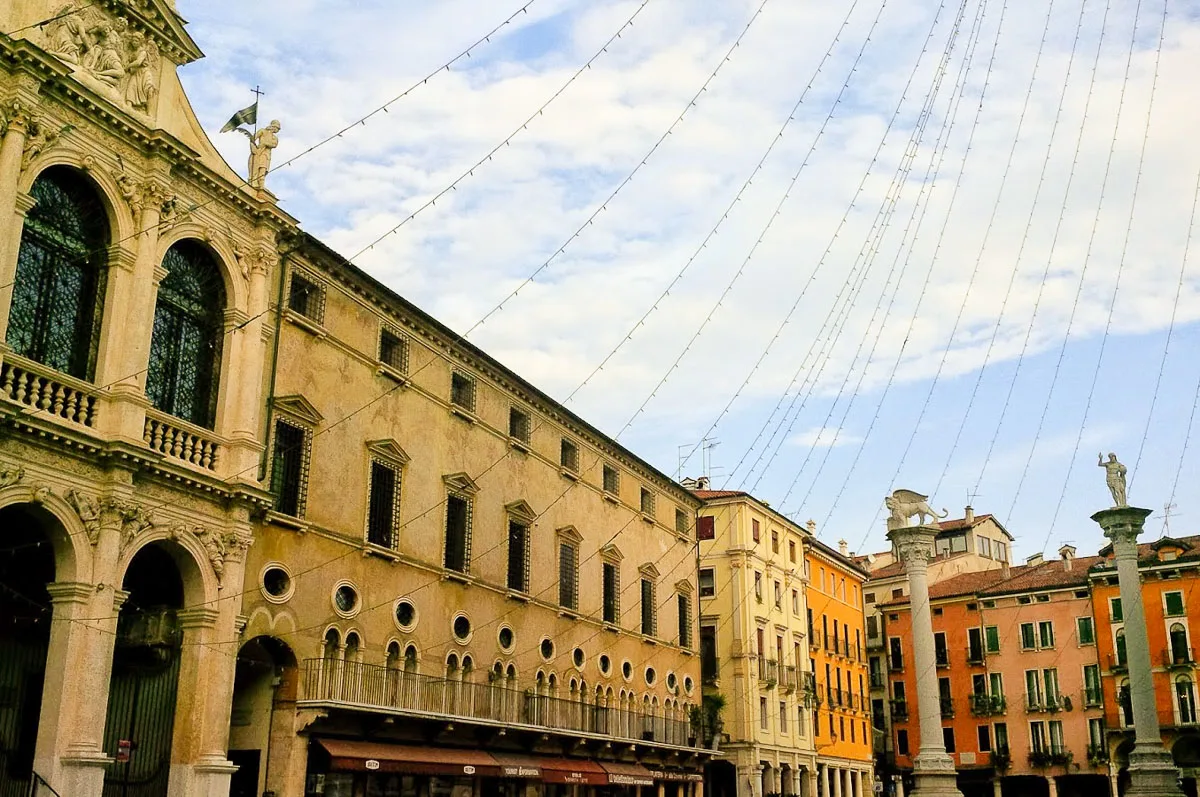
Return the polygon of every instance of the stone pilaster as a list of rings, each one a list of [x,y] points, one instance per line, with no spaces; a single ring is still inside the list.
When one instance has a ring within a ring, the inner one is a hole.
[[[27,126],[29,121],[27,109],[15,100],[6,109],[0,109],[0,121],[5,122],[0,140],[0,351],[3,347],[6,335],[22,227],[26,208],[19,207],[18,199],[22,157],[26,139]]]
[[[956,773],[953,758],[946,753],[943,739],[928,584],[928,562],[934,553],[934,541],[938,528],[930,526],[913,526],[890,529],[888,535],[905,567],[910,586],[910,599],[912,622],[913,665],[916,678],[920,732],[919,750],[914,760],[914,775],[916,782],[912,797],[962,796],[956,784]]]
[[[1118,577],[1123,612],[1131,698],[1135,729],[1135,745],[1129,756],[1130,785],[1125,794],[1129,797],[1154,797],[1183,794],[1178,785],[1179,773],[1171,756],[1163,747],[1156,710],[1151,660],[1138,564],[1137,542],[1145,520],[1153,510],[1127,506],[1103,510],[1092,515],[1092,519],[1100,525],[1106,537],[1112,542]]]

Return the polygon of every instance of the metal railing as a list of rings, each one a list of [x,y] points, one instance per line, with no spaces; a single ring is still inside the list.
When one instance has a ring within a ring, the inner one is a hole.
[[[938,668],[948,668],[950,665],[948,650],[943,648],[941,649],[935,649],[935,663]]]
[[[951,697],[939,697],[939,704],[940,710],[942,718],[949,718],[954,716],[954,699]]]
[[[1119,672],[1126,671],[1128,668],[1126,657],[1109,654],[1108,657],[1109,670],[1113,672]]]
[[[976,716],[984,716],[1001,715],[1006,712],[1006,700],[1004,696],[999,694],[993,695],[982,693],[979,693],[970,695],[971,713]]]
[[[883,672],[872,671],[869,675],[869,681],[871,688],[883,688],[886,684],[886,678]]]
[[[1190,667],[1195,664],[1195,657],[1192,648],[1176,647],[1164,649],[1162,653],[1162,660],[1165,667]]]
[[[892,699],[890,702],[891,712],[893,719],[900,720],[906,720],[908,717],[908,709],[906,700],[900,700]]]
[[[1063,710],[1063,706],[1064,698],[1059,694],[1045,695],[1026,693],[1025,705],[1027,713],[1049,712],[1051,713]]]
[[[779,664],[776,660],[759,658],[758,662],[759,666],[759,682],[777,683],[779,678]]]
[[[970,665],[981,665],[984,663],[985,657],[982,647],[975,647],[969,646],[967,650],[967,663]]]
[[[526,726],[534,729],[588,734],[683,747],[695,747],[704,737],[705,729],[688,720],[685,711],[667,709],[650,713],[589,701],[587,694],[577,701],[510,687],[506,679],[492,683],[433,677],[377,665],[330,659],[309,659],[304,662],[303,682],[304,688],[301,702],[342,704],[363,709],[435,717],[450,717],[506,726]]]

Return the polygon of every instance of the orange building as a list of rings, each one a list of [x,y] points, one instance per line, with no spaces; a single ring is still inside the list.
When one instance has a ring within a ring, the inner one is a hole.
[[[870,726],[862,585],[868,576],[868,572],[854,563],[845,550],[835,551],[812,536],[804,542],[805,566],[807,578],[807,612],[810,664],[816,678],[816,706],[813,714],[818,766],[822,778],[820,795],[863,795],[874,781],[872,745]],[[826,779],[843,778],[842,784],[828,785]]]
[[[1191,642],[1190,619],[1195,616],[1200,627],[1200,535],[1181,538],[1164,537],[1152,543],[1139,545],[1139,567],[1158,718],[1164,743],[1180,768],[1186,793],[1196,795],[1196,778],[1200,771],[1200,725],[1197,721],[1195,650]],[[1124,770],[1133,741],[1131,708],[1128,699],[1128,671],[1124,642],[1124,620],[1111,544],[1100,551],[1102,562],[1089,572],[1104,696],[1107,754],[1113,779],[1123,789],[1128,780]]]

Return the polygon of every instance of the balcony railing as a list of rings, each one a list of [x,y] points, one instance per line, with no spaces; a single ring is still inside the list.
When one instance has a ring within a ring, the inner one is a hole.
[[[1033,767],[1042,768],[1055,765],[1068,765],[1074,756],[1065,746],[1053,745],[1052,746],[1035,749],[1029,753],[1029,762]]]
[[[1195,659],[1192,648],[1187,648],[1177,647],[1163,650],[1162,655],[1162,660],[1165,667],[1172,668],[1176,667],[1189,668],[1195,664]]]
[[[869,674],[870,688],[883,688],[886,684],[886,678],[883,672],[874,671]]]
[[[1048,695],[1044,695],[1026,693],[1026,697],[1025,704],[1027,713],[1031,713],[1048,712],[1053,713],[1064,709],[1064,697],[1058,694]]]
[[[970,695],[971,709],[971,713],[976,716],[984,716],[1003,715],[1006,711],[1006,700],[1003,695],[975,694]]]
[[[889,656],[888,661],[888,667],[890,672],[902,672],[904,669],[903,657],[893,657]]]
[[[95,386],[11,353],[6,354],[0,368],[0,396],[74,424],[89,427],[94,426],[97,397]]]
[[[904,721],[908,719],[908,709],[906,700],[894,700],[890,700],[891,714],[894,720]]]
[[[1109,755],[1107,745],[1103,744],[1089,744],[1087,748],[1087,761],[1093,766],[1100,766],[1108,763],[1109,759]]]
[[[517,727],[570,734],[587,734],[682,747],[695,747],[704,739],[705,729],[689,721],[682,711],[664,710],[661,714],[641,712],[579,700],[568,700],[492,684],[426,676],[381,666],[335,660],[311,659],[304,663],[302,702],[323,704],[418,717],[462,719],[500,727]]]
[[[1094,687],[1086,687],[1083,691],[1083,704],[1085,708],[1093,708],[1102,706],[1103,702],[1103,696],[1102,689],[1098,686]]]
[[[939,701],[941,716],[944,718],[949,718],[954,716],[954,699],[950,697],[940,697]]]
[[[220,453],[220,446],[212,432],[160,412],[148,409],[144,423],[143,440],[151,448],[169,457],[183,461],[206,470],[215,470]]]
[[[984,653],[982,647],[968,647],[967,652],[967,663],[970,665],[982,665],[984,662]]]
[[[1113,672],[1124,672],[1129,668],[1125,657],[1115,656],[1109,653],[1108,658],[1109,670]]]
[[[779,668],[777,660],[760,659],[759,660],[759,681],[765,683],[774,684],[778,682],[779,676]]]
[[[938,668],[947,668],[950,666],[949,655],[948,651],[945,649],[935,649],[935,663]]]

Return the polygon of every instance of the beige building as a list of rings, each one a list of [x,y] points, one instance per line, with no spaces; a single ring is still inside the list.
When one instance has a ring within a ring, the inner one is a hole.
[[[169,0],[92,4],[18,0],[1,6],[0,88],[0,402],[0,617],[0,709],[0,793],[21,789],[35,773],[64,796],[119,793],[143,797],[226,794],[577,797],[585,792],[698,796],[706,749],[696,639],[696,497],[298,229],[263,185],[276,127],[259,131],[251,186],[219,158],[191,111],[174,69],[202,56]]]
[[[700,565],[699,576],[701,653],[705,696],[720,695],[724,702],[720,759],[711,765],[707,779],[710,792],[721,797],[763,797],[767,795],[817,796],[817,760],[812,722],[816,695],[809,650],[805,564],[805,549],[810,541],[804,529],[745,492],[707,490],[706,479],[690,483],[704,503],[699,516]]]

